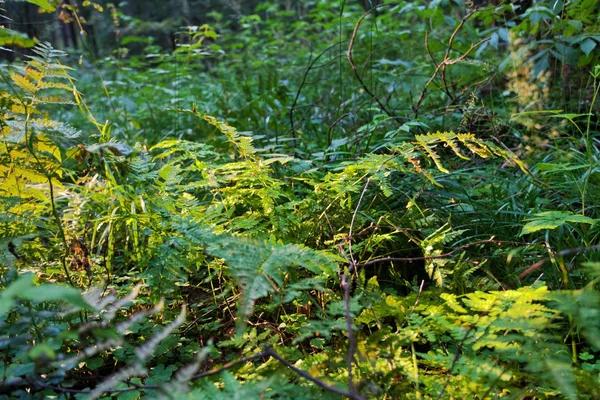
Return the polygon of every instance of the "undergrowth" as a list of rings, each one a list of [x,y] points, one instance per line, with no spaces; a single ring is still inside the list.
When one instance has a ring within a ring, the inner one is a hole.
[[[363,10],[356,6],[317,2],[292,24],[281,6],[265,4],[237,21],[243,36],[230,34],[234,27],[214,14],[216,28],[208,25],[183,29],[175,52],[167,52],[138,38],[122,39],[115,56],[93,62],[86,73],[48,43],[37,43],[27,59],[2,67],[0,173],[0,335],[0,397],[5,398],[240,398],[591,399],[600,398],[600,308],[598,246],[599,155],[596,127],[600,66],[583,71],[589,79],[580,94],[588,107],[567,112],[545,106],[565,100],[553,94],[551,62],[570,43],[575,63],[586,69],[596,58],[592,23],[577,19],[578,2],[565,7],[560,18],[541,2],[521,11],[507,4],[472,10],[415,2],[387,3]],[[299,32],[309,41],[324,37],[335,42],[297,58],[290,38]],[[415,31],[426,37],[424,53],[414,51]],[[20,46],[34,45],[8,29],[5,35]],[[126,51],[128,43],[148,43],[140,55]],[[503,57],[485,58],[505,45]]]

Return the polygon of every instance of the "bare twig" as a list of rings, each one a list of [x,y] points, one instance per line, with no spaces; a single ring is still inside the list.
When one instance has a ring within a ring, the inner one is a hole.
[[[349,265],[348,270],[342,274],[341,282],[341,286],[344,291],[345,317],[348,336],[348,345],[349,345],[347,361],[349,393],[356,396],[356,390],[353,378],[353,362],[356,346],[356,341],[353,330],[350,309],[351,286],[350,279],[351,274],[356,273],[356,261],[352,252],[352,242],[351,238],[348,242],[348,247],[350,258],[348,259]],[[362,203],[362,201],[372,178],[369,177],[366,182],[360,196],[352,217],[348,237],[352,237],[353,230],[358,212]],[[343,252],[343,248],[340,244],[340,248],[344,257],[347,258]]]
[[[532,245],[532,243],[525,243],[519,242],[498,240],[492,239],[482,240],[469,243],[458,247],[446,253],[437,255],[417,257],[386,257],[378,258],[362,263],[355,265],[358,267],[362,267],[374,264],[381,262],[392,261],[408,261],[406,262],[416,261],[436,259],[444,258],[449,256],[463,249],[477,245],[483,244],[490,243],[498,245],[505,244]],[[543,246],[542,243],[538,245]]]
[[[354,211],[351,221],[348,237],[351,238],[353,233],[353,229],[355,224],[355,220],[359,209],[365,194],[367,190],[371,180],[369,176],[362,191],[357,205]],[[352,250],[352,239],[348,243],[350,258],[351,263],[356,266],[356,261],[354,258]],[[351,273],[355,271],[350,271]]]
[[[297,374],[310,381],[327,391],[338,394],[353,400],[366,400],[354,391],[346,392],[335,387],[331,386],[320,380],[314,377],[307,372],[300,369],[296,367],[283,358],[271,348],[267,348],[265,351],[266,354],[272,357],[293,371]]]
[[[223,365],[223,366],[201,373],[197,374],[192,377],[191,381],[197,380],[202,378],[214,375],[241,364],[258,359],[263,358],[267,358],[271,355],[266,351],[262,351],[256,354],[238,359]]]
[[[340,43],[335,43],[325,49],[314,58],[310,63],[308,67],[305,71],[300,86],[299,86],[289,112],[290,127],[293,140],[294,139],[296,139],[296,134],[294,118],[293,114],[295,109],[302,90],[307,81],[308,75],[313,68],[316,62],[328,51]],[[294,148],[296,145],[295,140],[294,141]]]
[[[336,125],[340,123],[341,121],[347,117],[353,115],[350,113],[345,113],[335,120],[329,127],[327,137],[327,145],[331,147],[332,140],[332,136],[333,138],[332,132]]]
[[[551,257],[545,258],[535,263],[528,268],[519,275],[519,279],[521,280],[530,274],[538,269],[553,258],[558,256],[559,257],[565,256],[567,255],[580,253],[589,251],[600,250],[600,245],[593,245],[584,247],[574,248],[563,250],[555,254]]]
[[[468,50],[458,57],[454,59],[450,58],[450,53],[452,50],[454,39],[465,23],[475,12],[475,10],[464,17],[457,26],[451,35],[448,41],[448,46],[443,59],[440,63],[436,63],[429,48],[429,38],[428,33],[426,33],[425,40],[426,49],[431,59],[436,65],[434,72],[425,85],[418,99],[416,104],[413,108],[416,119],[418,116],[420,107],[428,88],[439,74],[443,83],[443,90],[453,102],[454,100],[454,96],[450,91],[446,76],[447,66],[452,65],[464,60],[473,50],[490,39],[491,38],[485,38],[476,43],[471,45]]]
[[[266,349],[258,353],[233,361],[222,366],[193,376],[190,381],[192,381],[217,374],[236,366],[247,362],[265,358],[273,358],[300,376],[310,381],[321,388],[329,392],[334,393],[352,400],[364,400],[366,399],[352,390],[347,392],[336,387],[329,385],[321,380],[314,377],[309,373],[296,367],[285,359],[269,346]],[[89,389],[78,389],[64,388],[47,384],[38,380],[27,380],[21,379],[10,386],[17,386],[28,385],[44,389],[50,389],[60,393],[64,393],[87,394],[91,392]],[[113,389],[105,391],[106,394],[127,392],[135,390],[158,390],[162,387],[158,385],[140,385],[133,382],[127,382],[130,387],[119,389]]]
[[[478,326],[478,322],[472,324],[466,331],[464,336],[459,343],[455,353],[453,359],[450,369],[448,371],[448,378],[445,382],[436,400],[441,400],[449,384],[455,367],[461,355],[461,351],[466,342],[469,337],[470,333]],[[482,312],[480,316],[484,316],[488,315],[493,305],[493,302],[487,310]],[[490,325],[491,327],[491,322],[485,329],[486,332]],[[478,341],[478,338],[474,339]]]
[[[360,17],[355,25],[353,33],[351,37],[348,49],[347,56],[348,61],[355,76],[358,81],[363,89],[377,104],[381,110],[389,116],[395,119],[397,117],[396,114],[386,108],[386,107],[380,100],[368,87],[363,80],[354,62],[353,55],[353,49],[359,28],[363,20],[374,10],[379,6],[376,6],[365,12],[361,17]],[[392,6],[396,4],[391,3],[389,4],[384,4],[387,6]]]
[[[354,237],[360,236],[367,232],[371,230],[386,229],[387,229],[393,232],[390,233],[406,232],[411,231],[418,231],[418,229],[410,228],[398,228],[394,226],[382,225],[375,225],[373,224],[355,233],[350,237],[351,236],[347,236],[343,239],[346,241],[349,240]]]
[[[470,328],[466,331],[464,336],[459,344],[455,354],[450,368],[448,372],[448,378],[445,382],[443,387],[438,396],[437,399],[438,400],[442,399],[446,389],[449,384],[452,373],[460,356],[460,352],[467,340],[470,334],[473,330],[476,325],[474,324],[469,327]]]

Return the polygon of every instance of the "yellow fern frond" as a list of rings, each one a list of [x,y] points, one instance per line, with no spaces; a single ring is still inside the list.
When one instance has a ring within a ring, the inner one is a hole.
[[[489,149],[487,144],[483,141],[479,139],[475,138],[475,136],[471,133],[463,133],[457,135],[458,140],[462,143],[472,152],[482,158],[489,158],[493,155]]]
[[[35,100],[39,104],[64,104],[75,105],[75,102],[71,100],[58,96],[49,96],[45,97],[40,97]]]
[[[57,82],[52,82],[46,81],[44,82],[40,82],[38,85],[38,90],[45,89],[60,89],[65,90],[71,92],[73,88],[69,85],[63,83]]]
[[[430,134],[426,135],[418,135],[415,137],[416,141],[415,144],[423,149],[428,156],[435,164],[438,169],[442,172],[446,173],[450,172],[442,165],[439,155],[433,150],[433,148],[437,142],[438,143],[440,139],[436,134]]]
[[[36,85],[30,81],[27,77],[17,73],[10,73],[10,76],[12,80],[15,85],[29,93],[34,94],[36,93]]]

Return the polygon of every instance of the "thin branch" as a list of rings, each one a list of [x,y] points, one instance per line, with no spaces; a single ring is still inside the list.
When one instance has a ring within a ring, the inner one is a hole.
[[[538,269],[553,258],[557,256],[560,257],[572,254],[575,254],[589,251],[600,250],[600,245],[593,245],[584,247],[574,248],[563,250],[557,253],[552,257],[548,257],[541,260],[532,265],[524,271],[517,277],[521,280],[530,274]]]
[[[445,382],[436,400],[441,400],[449,384],[455,367],[460,357],[461,353],[460,353],[470,334],[478,325],[479,321],[475,322],[466,331],[464,336],[459,343],[450,368],[448,371],[448,378]],[[482,312],[480,316],[487,316],[493,305],[493,302],[487,310]],[[493,322],[492,322],[485,328],[484,333],[491,326]],[[479,340],[475,337],[475,341]]]
[[[408,261],[406,262],[416,261],[438,259],[447,257],[457,252],[466,248],[482,244],[491,243],[499,245],[502,244],[508,244],[531,245],[536,243],[525,243],[510,241],[506,241],[491,239],[486,240],[482,240],[469,243],[458,247],[446,253],[437,255],[417,257],[386,257],[378,258],[362,263],[355,265],[358,267],[362,267],[375,264],[380,262],[393,261]],[[541,243],[537,245],[543,246]]]
[[[346,392],[335,387],[331,386],[309,374],[309,373],[298,368],[284,359],[269,346],[265,351],[265,353],[272,357],[288,368],[295,372],[295,373],[312,382],[325,390],[348,398],[354,400],[364,400],[366,399],[355,392]]]
[[[369,14],[378,7],[376,6],[367,11],[360,17],[355,25],[353,33],[351,37],[348,49],[347,56],[348,61],[355,76],[358,81],[363,89],[378,105],[381,110],[389,116],[395,119],[397,115],[391,111],[387,109],[385,105],[379,100],[378,96],[373,93],[367,86],[361,77],[359,72],[354,62],[353,55],[353,49],[359,28],[362,22]],[[393,3],[385,4],[385,6],[392,6],[397,5]],[[383,4],[379,6],[384,6]]]
[[[423,279],[420,285],[417,297],[415,302],[411,310],[406,316],[400,328],[404,328],[409,318],[413,313],[420,301],[421,296],[423,289],[425,281]]]
[[[333,130],[336,126],[338,124],[344,119],[349,116],[352,116],[352,113],[345,113],[335,120],[329,127],[327,137],[327,143],[328,147],[331,146],[332,140],[332,132]]]
[[[357,214],[363,199],[371,180],[370,176],[367,180],[359,198],[359,200],[353,214],[350,225],[348,237],[351,238],[353,233],[353,229],[354,227]],[[357,265],[353,255],[352,248],[352,239],[348,243],[350,257],[351,265],[353,266]],[[349,273],[353,273],[352,269]]]
[[[436,65],[434,72],[425,85],[418,99],[416,104],[413,108],[416,119],[418,116],[420,107],[428,88],[439,74],[443,83],[443,90],[453,102],[454,100],[454,96],[450,91],[446,76],[446,72],[447,66],[455,64],[463,60],[476,48],[490,39],[491,38],[485,38],[476,43],[471,45],[468,50],[458,57],[454,59],[450,58],[450,53],[452,50],[454,39],[466,22],[475,12],[475,10],[466,15],[459,23],[452,33],[448,41],[448,46],[443,59],[438,65],[435,61],[429,47],[429,37],[428,32],[426,32],[425,39],[425,47],[431,59]]]
[[[297,91],[289,112],[290,127],[293,140],[294,139],[296,139],[296,134],[294,118],[293,114],[300,96],[302,90],[307,81],[308,75],[313,68],[316,62],[328,51],[340,43],[335,43],[328,47],[316,56],[310,63],[308,67],[305,71],[300,85]],[[294,141],[294,148],[296,145],[295,140]]]
[[[354,335],[352,324],[352,317],[350,311],[350,304],[351,292],[350,275],[356,271],[356,261],[352,252],[352,240],[350,239],[348,243],[349,254],[350,256],[348,270],[343,273],[341,280],[341,286],[344,291],[344,302],[346,327],[348,335],[348,343],[349,347],[348,351],[347,362],[349,389],[350,394],[356,395],[356,390],[353,378],[353,362],[356,346],[356,339]],[[369,177],[366,182],[359,198],[351,220],[348,237],[352,237],[353,230],[358,212],[365,194],[370,184],[371,178]],[[340,248],[344,257],[343,248],[340,244]]]
[[[258,359],[267,358],[273,358],[300,376],[308,380],[326,391],[354,400],[367,400],[354,390],[346,391],[337,388],[326,383],[319,379],[314,377],[309,373],[296,367],[286,360],[270,347],[268,347],[264,350],[251,356],[244,357],[226,364],[220,367],[193,376],[190,380],[191,381],[218,374],[237,365]],[[29,381],[21,379],[15,386],[26,384],[45,389],[49,389],[61,393],[87,394],[92,392],[88,389],[73,389],[50,385],[39,381]],[[127,382],[130,387],[119,389],[113,389],[105,391],[106,394],[127,392],[135,390],[158,390],[162,387],[158,385],[140,385],[132,382]]]
[[[469,328],[465,333],[465,334],[458,346],[457,350],[455,354],[450,368],[448,372],[448,378],[445,382],[443,387],[438,396],[437,399],[438,400],[442,399],[445,392],[450,382],[451,377],[453,371],[460,356],[460,352],[467,340],[469,335],[476,325],[477,324],[472,324]]]
[[[347,241],[354,237],[362,236],[365,233],[371,230],[385,229],[389,229],[393,233],[404,232],[415,231],[419,231],[419,229],[409,228],[398,228],[394,226],[386,225],[376,225],[372,224],[367,227],[355,233],[351,236],[348,236],[344,237],[344,240]]]
[[[434,57],[429,45],[429,31],[426,31],[425,34],[425,45],[426,51],[433,63],[433,67],[437,67],[438,64]]]
[[[266,351],[262,351],[250,356],[243,357],[223,365],[223,366],[201,373],[194,375],[191,379],[191,381],[197,380],[206,377],[214,375],[236,366],[243,363],[257,359],[262,358],[269,357],[271,354]]]

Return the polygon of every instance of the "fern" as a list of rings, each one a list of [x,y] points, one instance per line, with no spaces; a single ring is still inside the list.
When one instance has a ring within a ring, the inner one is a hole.
[[[387,363],[391,371],[387,379],[402,373],[411,383],[395,389],[403,392],[419,390],[423,395],[439,396],[444,392],[443,398],[485,397],[486,393],[506,394],[537,393],[542,396],[555,394],[565,398],[592,398],[597,391],[583,384],[571,362],[568,349],[555,332],[559,325],[572,317],[572,311],[564,313],[553,307],[556,294],[541,286],[498,292],[476,292],[461,296],[443,293],[439,305],[430,298],[421,298],[422,305],[417,305],[413,312],[414,295],[408,298],[384,295],[369,309],[365,309],[357,319],[357,323],[377,325],[372,315],[375,310],[380,318],[391,317],[407,325],[393,334],[386,327],[377,331],[367,341],[367,354],[377,346],[385,343],[388,354]],[[364,366],[371,362],[371,368],[375,367],[375,359],[366,359]],[[572,293],[573,299],[586,300],[578,293]],[[370,288],[380,294],[378,285]],[[420,351],[411,350],[411,346],[419,346]]]
[[[276,294],[288,302],[294,299],[285,295],[288,277],[293,277],[292,282],[297,285],[301,274],[296,268],[301,267],[314,275],[328,277],[334,275],[336,271],[335,264],[327,257],[307,248],[296,245],[276,245],[256,240],[229,237],[224,235],[216,235],[206,230],[194,229],[189,229],[189,224],[178,225],[179,231],[185,235],[196,244],[204,246],[207,252],[211,255],[225,260],[230,273],[239,285],[242,295],[239,315],[243,323],[251,315],[256,301],[270,294]],[[316,283],[312,280],[309,286]]]
[[[100,289],[93,290],[83,295],[77,289],[51,284],[35,286],[31,275],[18,277],[12,272],[5,275],[2,283],[5,287],[0,294],[0,331],[5,339],[0,342],[0,348],[8,351],[2,370],[2,387],[11,389],[14,394],[32,390],[47,390],[62,384],[68,384],[66,373],[77,374],[82,372],[82,363],[87,362],[89,367],[91,358],[105,357],[118,346],[129,346],[124,338],[131,333],[132,326],[147,317],[160,312],[162,304],[154,308],[133,313],[126,321],[118,321],[117,316],[122,314],[138,295],[140,287],[136,287],[127,297],[119,299],[113,294],[103,297]],[[85,392],[91,398],[97,398],[134,376],[143,376],[146,370],[145,365],[159,343],[184,321],[185,312],[183,309],[179,317],[135,349],[136,361],[133,365],[123,368],[97,385],[93,390]],[[87,312],[87,322],[78,322],[73,316],[83,311]],[[57,307],[51,305],[60,301],[68,306]],[[17,352],[10,350],[16,343],[20,347]],[[69,338],[67,345],[64,338]]]
[[[55,58],[65,53],[54,51],[48,43],[41,43],[32,49],[37,55],[31,57],[26,67],[17,72],[10,73],[10,80],[6,82],[14,91],[2,94],[3,115],[0,124],[2,130],[1,139],[4,145],[0,151],[3,167],[0,171],[2,175],[2,190],[6,197],[11,196],[21,197],[24,202],[33,197],[49,199],[51,190],[50,185],[61,186],[56,180],[52,181],[52,176],[62,177],[62,155],[57,143],[63,144],[71,143],[80,136],[80,132],[67,124],[50,120],[47,116],[33,117],[40,114],[39,107],[49,99],[56,104],[57,98],[39,97],[39,90],[51,89],[60,92],[72,93],[72,87],[60,81],[68,80],[67,68],[54,62]],[[43,208],[37,212],[44,213]]]

